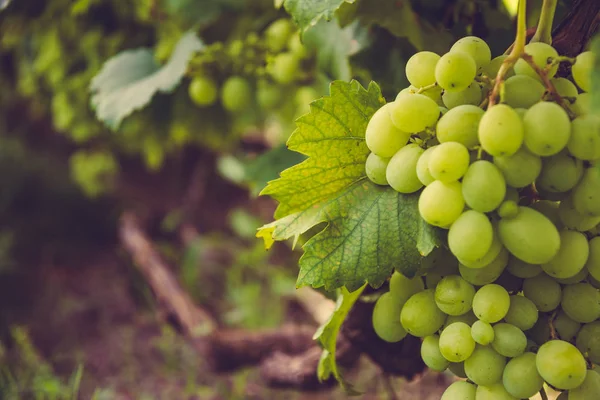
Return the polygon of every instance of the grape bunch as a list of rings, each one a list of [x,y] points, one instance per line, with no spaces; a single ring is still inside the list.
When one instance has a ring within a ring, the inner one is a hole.
[[[366,127],[366,143],[371,152],[365,163],[366,176],[377,185],[386,185],[403,194],[419,192],[418,209],[426,223],[447,230],[447,243],[426,259],[425,275],[409,279],[396,270],[390,280],[389,290],[378,298],[371,318],[377,335],[387,342],[401,341],[408,334],[422,338],[421,356],[428,367],[439,372],[448,369],[465,380],[456,381],[443,393],[442,400],[529,399],[547,385],[563,392],[561,399],[600,399],[600,377],[596,366],[600,361],[600,117],[589,112],[590,78],[595,56],[585,51],[574,59],[562,58],[552,46],[541,42],[527,44],[518,62],[507,64],[507,56],[492,58],[489,46],[477,36],[459,39],[444,56],[424,51],[411,56],[405,70],[411,86],[399,92],[395,100],[378,109]],[[572,63],[571,79],[555,76],[560,62]]]

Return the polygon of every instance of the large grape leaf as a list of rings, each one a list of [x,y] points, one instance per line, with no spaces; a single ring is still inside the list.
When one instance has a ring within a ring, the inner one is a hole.
[[[106,62],[99,73],[94,77],[90,85],[92,93],[91,103],[95,109],[97,117],[112,129],[116,130],[124,118],[133,112],[146,106],[150,101],[156,92],[170,93],[176,88],[186,71],[188,62],[193,53],[202,49],[204,45],[193,32],[187,32],[178,42],[169,61],[162,67],[156,63],[152,49],[143,48],[121,52]]]
[[[595,56],[595,64],[593,70],[592,69],[591,86],[592,86],[590,91],[591,95],[591,112],[600,115],[600,34],[592,41],[591,49]]]
[[[280,179],[270,182],[261,194],[271,196],[280,202],[275,214],[277,220],[261,228],[256,236],[264,238],[267,246],[274,240],[296,239],[316,225],[326,222],[326,228],[305,242],[297,286],[308,285],[330,289],[346,286],[351,292],[367,282],[373,286],[380,286],[395,267],[408,276],[414,276],[419,270],[422,257],[427,255],[440,243],[437,230],[425,223],[419,215],[417,206],[418,194],[405,195],[371,183],[364,174],[364,163],[369,152],[364,139],[367,123],[375,111],[384,104],[379,87],[372,82],[366,90],[356,81],[349,82],[336,81],[331,84],[330,95],[312,103],[310,113],[297,120],[297,128],[288,141],[288,148],[310,157],[301,163],[282,172]]]
[[[333,18],[336,10],[344,3],[352,3],[356,0],[284,0],[284,7],[299,27],[303,31],[312,26],[316,25],[319,20],[323,18],[328,21]]]

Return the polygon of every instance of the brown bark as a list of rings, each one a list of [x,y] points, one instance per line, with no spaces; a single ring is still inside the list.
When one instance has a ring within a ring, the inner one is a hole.
[[[600,1],[596,0],[575,0],[572,8],[565,18],[555,29],[553,33],[553,45],[561,55],[573,57],[582,52],[588,42],[597,31],[600,24]]]

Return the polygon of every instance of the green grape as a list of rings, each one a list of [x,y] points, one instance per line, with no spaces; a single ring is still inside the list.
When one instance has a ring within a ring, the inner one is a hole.
[[[517,295],[510,295],[510,307],[504,319],[507,323],[514,325],[523,331],[531,329],[534,326],[538,319],[538,311],[536,305],[529,299],[523,296]]]
[[[550,319],[548,315],[544,314],[540,314],[538,320],[532,329],[527,331],[527,337],[533,341],[537,345],[533,346],[533,350],[537,351],[537,346],[543,344],[548,341],[551,337],[550,326]]]
[[[542,264],[548,262],[558,253],[560,246],[560,236],[557,229],[551,221],[542,214],[528,207],[520,206],[518,214],[513,218],[508,219],[504,218],[499,221],[498,226],[498,234],[503,244],[511,254],[524,261],[531,264]]]
[[[561,309],[556,315],[553,321],[553,325],[558,335],[562,340],[569,341],[573,340],[577,335],[582,325],[571,318]]]
[[[267,71],[276,83],[284,85],[292,83],[296,79],[300,64],[300,60],[292,53],[288,52],[283,52],[274,56],[267,65]]]
[[[588,92],[591,88],[591,80],[592,70],[594,69],[595,59],[594,53],[590,51],[585,52],[581,53],[576,57],[576,60],[572,67],[572,75],[575,82],[583,91]]]
[[[504,93],[503,102],[514,108],[527,109],[541,101],[546,90],[543,84],[539,81],[529,76],[523,75],[516,75],[507,79],[504,84]]]
[[[482,99],[482,90],[480,86],[476,82],[472,82],[468,87],[463,90],[459,91],[447,91],[443,93],[442,98],[443,104],[449,109],[455,108],[460,105],[472,105],[477,106],[481,103]]]
[[[221,98],[223,107],[228,111],[233,112],[238,112],[245,109],[251,105],[252,97],[252,90],[249,82],[245,78],[238,76],[232,76],[225,81],[221,90]]]
[[[600,364],[600,320],[583,325],[578,333],[576,339],[576,347],[591,361],[597,364]]]
[[[486,152],[495,157],[509,156],[515,154],[521,146],[524,136],[524,125],[518,113],[512,108],[503,104],[499,104],[489,108],[485,112],[480,121],[478,131],[478,137],[482,147]]]
[[[380,157],[374,153],[370,153],[366,160],[365,167],[366,174],[369,179],[374,183],[378,185],[388,185],[386,178],[386,169],[390,160]]]
[[[59,131],[65,131],[69,129],[74,122],[77,116],[74,108],[71,103],[68,92],[60,91],[53,95],[51,104],[53,121],[54,127]]]
[[[519,211],[519,207],[516,201],[511,200],[507,200],[502,202],[500,206],[497,210],[498,217],[505,219],[509,219],[513,218],[518,215]]]
[[[481,385],[477,387],[476,394],[476,400],[519,400],[508,393],[502,383],[499,382],[486,386]]]
[[[424,150],[416,144],[410,144],[403,147],[390,159],[386,172],[386,178],[389,185],[395,190],[401,193],[412,193],[420,189],[423,185],[418,178],[416,172],[416,166],[419,158]]]
[[[475,343],[470,333],[470,326],[462,322],[455,322],[444,329],[440,335],[439,346],[441,354],[450,362],[462,362],[469,358],[475,349]]]
[[[294,30],[293,25],[291,21],[287,19],[282,18],[273,22],[269,25],[265,31],[265,42],[269,50],[276,53],[282,51],[285,47],[289,38],[292,34]]]
[[[383,158],[391,158],[399,150],[406,145],[411,134],[398,130],[392,122],[390,112],[393,107],[393,103],[387,103],[375,112],[369,121],[367,125],[365,136],[367,147],[374,153]]]
[[[482,109],[473,105],[460,105],[451,109],[441,117],[436,126],[436,134],[440,143],[451,142],[458,142],[470,149],[472,149],[479,144],[478,133],[479,122],[484,114]]]
[[[392,121],[397,128],[405,132],[412,133],[417,133],[424,130],[428,127],[435,125],[439,117],[440,112],[437,104],[434,100],[422,94],[409,95],[399,96],[392,104],[390,111]]]
[[[511,201],[515,203],[518,203],[520,199],[520,195],[517,189],[513,187],[507,187],[506,189],[506,193],[504,201]]]
[[[587,114],[578,117],[571,122],[571,135],[567,144],[568,151],[574,156],[581,160],[594,160],[600,158],[600,118],[596,115]]]
[[[297,33],[292,34],[289,39],[287,45],[288,48],[297,58],[302,59],[306,58],[310,56],[310,51],[302,42],[301,36],[299,32],[295,32]]]
[[[476,400],[476,386],[470,383],[463,381],[456,381],[449,386],[444,392],[439,400]]]
[[[508,258],[508,253],[503,247],[501,250],[493,261],[481,268],[475,268],[467,267],[461,262],[459,265],[459,271],[461,276],[469,283],[479,286],[489,284],[497,280],[502,274],[507,264]]]
[[[557,202],[546,200],[539,200],[530,205],[531,209],[532,208],[546,216],[556,227],[560,229],[564,227],[560,219],[558,211],[559,203]]]
[[[457,275],[451,275],[443,278],[437,285],[435,291],[435,302],[440,310],[449,315],[456,316],[464,314],[471,310],[472,300],[475,293],[474,287],[459,276]]]
[[[527,339],[523,331],[514,325],[507,323],[499,323],[493,326],[494,332],[494,339],[491,345],[501,355],[512,358],[523,354],[527,346]]]
[[[577,116],[581,116],[589,113],[590,109],[591,95],[588,93],[580,93],[577,97],[576,101],[572,104],[571,109]]]
[[[482,73],[490,78],[495,79],[499,71],[501,66],[505,60],[509,56],[505,55],[501,55],[492,59],[490,63],[482,68]],[[512,67],[506,72],[505,78],[507,79],[515,75],[513,67]]]
[[[407,332],[414,336],[423,337],[431,335],[438,331],[445,322],[445,315],[437,306],[435,302],[434,291],[431,289],[427,289],[410,297],[402,308],[400,316],[400,321]]]
[[[597,399],[600,394],[600,376],[596,370],[587,370],[585,379],[583,383],[578,387],[569,391],[568,394],[568,400],[580,400]]]
[[[499,168],[489,161],[484,160],[480,160],[471,164],[466,172],[462,181],[462,193],[466,203],[470,207],[475,210],[483,213],[495,210],[502,202],[506,194],[506,182]]]
[[[588,283],[576,283],[578,284],[567,285],[563,288],[561,306],[563,311],[576,322],[585,323],[593,322],[600,317],[600,293],[598,290]]]
[[[275,109],[279,105],[283,95],[281,88],[277,85],[272,84],[265,81],[260,81],[258,84],[256,93],[257,101],[259,105],[262,109],[267,111]]]
[[[476,64],[478,70],[480,70],[491,62],[491,50],[485,41],[480,38],[473,36],[468,36],[460,39],[451,47],[450,52],[460,51],[466,53],[472,57]]]
[[[501,380],[503,371],[506,364],[506,358],[498,353],[492,348],[488,346],[477,345],[471,356],[466,360],[464,362],[465,373],[469,379],[478,385],[490,385]]]
[[[493,341],[494,337],[494,332],[493,328],[489,323],[479,320],[478,320],[472,324],[471,329],[471,335],[475,342],[478,344],[485,346],[489,344]]]
[[[473,312],[482,321],[490,323],[494,323],[502,319],[508,311],[510,304],[510,298],[508,292],[502,287],[496,284],[489,284],[480,288],[476,293],[473,299]]]
[[[466,374],[464,370],[464,362],[459,362],[461,363],[450,363],[448,370],[454,374],[457,377],[466,379],[467,378]]]
[[[310,86],[300,86],[296,91],[294,98],[294,101],[297,106],[303,110],[302,114],[307,113],[311,110],[310,109],[309,104],[319,97],[319,94],[316,89]]]
[[[593,228],[600,223],[600,216],[597,217],[583,214],[576,209],[571,195],[564,200],[561,201],[558,210],[558,215],[562,224],[567,228],[576,230],[582,232],[589,230]]]
[[[442,328],[443,329],[455,322],[462,322],[470,326],[472,326],[474,322],[478,320],[476,316],[473,314],[471,310],[461,315],[448,315],[444,324]]]
[[[589,247],[586,236],[580,232],[564,230],[560,232],[560,247],[558,252],[551,260],[546,263],[541,264],[542,269],[549,275],[556,278],[568,278],[573,276],[582,270],[588,258],[589,252]]]
[[[415,87],[424,87],[435,83],[435,71],[436,65],[440,58],[439,54],[427,51],[420,51],[408,59],[405,70],[408,81]]]
[[[567,79],[562,77],[557,77],[559,78],[554,78],[550,80],[554,87],[556,91],[561,97],[566,98],[572,98],[574,99],[578,97],[578,90],[576,86],[571,81]]]
[[[587,278],[589,274],[586,268],[584,267],[576,274],[570,277],[564,278],[556,278],[555,276],[555,280],[559,283],[563,285],[570,285],[581,282]]]
[[[542,389],[544,381],[537,370],[536,363],[536,354],[531,352],[527,352],[512,359],[507,363],[502,376],[502,382],[507,392],[519,399],[532,397]]]
[[[214,104],[217,98],[218,94],[218,88],[215,82],[211,78],[199,76],[192,79],[188,88],[188,92],[191,100],[197,105],[202,107],[207,106]]]
[[[558,340],[552,340],[543,344],[539,349],[536,358],[536,364],[539,373],[547,383],[559,389],[567,390],[576,388],[583,383],[586,373],[586,363],[582,355],[576,347],[566,341]]]
[[[402,307],[391,294],[389,292],[382,294],[377,301],[373,310],[372,319],[373,328],[378,336],[383,340],[389,342],[397,342],[403,339],[407,334],[399,319]]]
[[[526,45],[525,48],[525,53],[529,54],[533,59],[534,62],[542,71],[550,61],[558,57],[558,53],[551,45],[541,42],[534,42]],[[541,81],[541,78],[529,64],[523,59],[519,59],[514,66],[515,73],[518,75],[526,75]],[[558,64],[555,64],[547,73],[547,77],[551,78],[555,75],[558,69]]]
[[[442,99],[442,88],[436,85],[437,86],[431,87],[430,87],[420,92],[420,94],[422,94],[430,98],[435,101],[438,106],[442,106],[444,105]],[[408,87],[415,92],[415,93],[420,90],[420,89],[413,86]]]
[[[445,359],[439,349],[439,335],[431,335],[426,337],[425,337],[422,343],[420,352],[423,362],[431,369],[435,371],[441,372],[447,369],[450,363],[450,362]]]
[[[528,109],[523,118],[524,132],[524,145],[533,153],[540,156],[548,156],[558,154],[567,144],[570,136],[571,128],[571,124],[568,115],[564,109],[556,103],[546,102],[539,102]]]
[[[460,91],[466,89],[473,81],[476,75],[477,69],[476,61],[467,53],[460,51],[453,51],[443,55],[436,65],[435,74],[436,81],[438,85],[447,91]]]
[[[506,270],[514,276],[525,279],[534,277],[540,274],[542,270],[540,265],[530,264],[523,261],[513,256],[510,256]]]
[[[551,192],[566,192],[572,189],[580,180],[583,174],[583,164],[581,160],[571,156],[566,151],[562,151],[554,156],[546,157],[543,160],[541,172],[536,181],[536,187]]]
[[[536,277],[525,279],[523,283],[523,290],[524,296],[533,302],[540,312],[549,312],[557,308],[561,301],[562,291],[560,285],[552,278],[545,274],[541,274]]]
[[[469,165],[469,152],[465,146],[457,142],[447,142],[437,145],[429,157],[428,166],[429,172],[434,179],[439,180],[446,183],[458,180],[465,174]]]
[[[424,285],[423,281],[420,277],[408,278],[396,270],[390,279],[389,286],[389,292],[399,304],[405,304],[408,299],[413,295],[424,290]]]
[[[448,235],[448,243],[450,251],[460,260],[465,260],[474,261],[483,258],[491,248],[494,234],[492,225],[488,218],[485,214],[472,210],[467,210],[451,225]]]
[[[429,159],[434,150],[438,146],[433,146],[426,149],[421,155],[418,161],[416,166],[416,170],[417,176],[423,185],[427,186],[435,180],[431,174],[429,170]]]
[[[572,198],[575,209],[581,214],[589,216],[600,216],[600,168],[596,167],[592,167],[587,169],[578,185],[572,190]]]
[[[492,244],[489,251],[480,259],[475,261],[459,260],[460,264],[464,267],[470,269],[485,269],[489,266],[496,260],[503,249],[504,249],[500,240],[494,229],[494,236],[493,234]],[[499,265],[497,268],[492,268],[494,271],[498,269],[499,271],[500,267]],[[484,272],[483,275],[489,276],[488,272]],[[502,270],[506,265],[506,264],[502,265]],[[508,254],[505,256],[508,257]]]
[[[436,180],[430,184],[421,192],[418,203],[419,211],[422,218],[428,223],[432,225],[444,228],[449,228],[452,223],[461,215],[464,208],[464,199],[462,193],[460,182],[454,182],[446,183]]]
[[[600,280],[600,236],[592,238],[589,242],[589,254],[588,259],[586,263],[586,267],[590,275],[596,280]]]

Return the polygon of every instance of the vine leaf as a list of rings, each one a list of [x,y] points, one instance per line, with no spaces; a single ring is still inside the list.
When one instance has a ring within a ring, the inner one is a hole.
[[[292,17],[294,21],[300,28],[303,31],[312,26],[316,25],[319,20],[323,18],[329,22],[334,16],[336,10],[344,3],[354,3],[355,0],[284,0],[284,7],[286,10]]]
[[[104,64],[101,70],[93,79],[90,85],[92,93],[91,103],[95,109],[97,118],[102,121],[112,129],[116,130],[124,118],[133,112],[146,106],[150,101],[156,92],[170,93],[176,88],[186,71],[188,62],[193,53],[202,49],[204,45],[193,32],[187,32],[178,42],[169,61],[162,67],[157,64],[152,50],[147,48],[124,51],[110,59]]]
[[[345,381],[337,367],[336,358],[337,339],[341,326],[351,309],[362,293],[366,286],[366,284],[353,292],[349,292],[346,288],[342,288],[338,297],[335,310],[330,317],[315,333],[313,338],[319,342],[323,348],[323,352],[318,367],[318,377],[320,381],[326,381],[332,374],[346,391],[349,395],[357,395],[361,393],[356,391],[351,384]]]
[[[441,243],[437,229],[430,226],[420,217],[417,205],[419,193],[407,195],[371,183],[364,174],[364,163],[369,152],[364,139],[367,123],[374,112],[384,104],[379,87],[373,82],[365,89],[357,82],[334,81],[330,88],[330,95],[312,103],[310,113],[297,120],[297,128],[288,141],[288,148],[309,156],[304,162],[282,172],[280,178],[269,183],[261,194],[271,196],[280,202],[275,214],[276,221],[259,228],[258,237],[275,240],[298,239],[300,235],[323,222],[326,227],[304,243],[304,254],[300,260],[300,272],[297,284],[332,289],[344,286],[349,290],[355,290],[367,282],[375,287],[381,285],[395,267],[408,276],[413,276],[420,272],[421,259]]]
[[[591,97],[590,111],[600,116],[600,34],[592,42],[591,47],[591,51],[593,52],[595,60],[594,67],[592,71],[591,82],[591,86],[592,86],[590,91]]]

